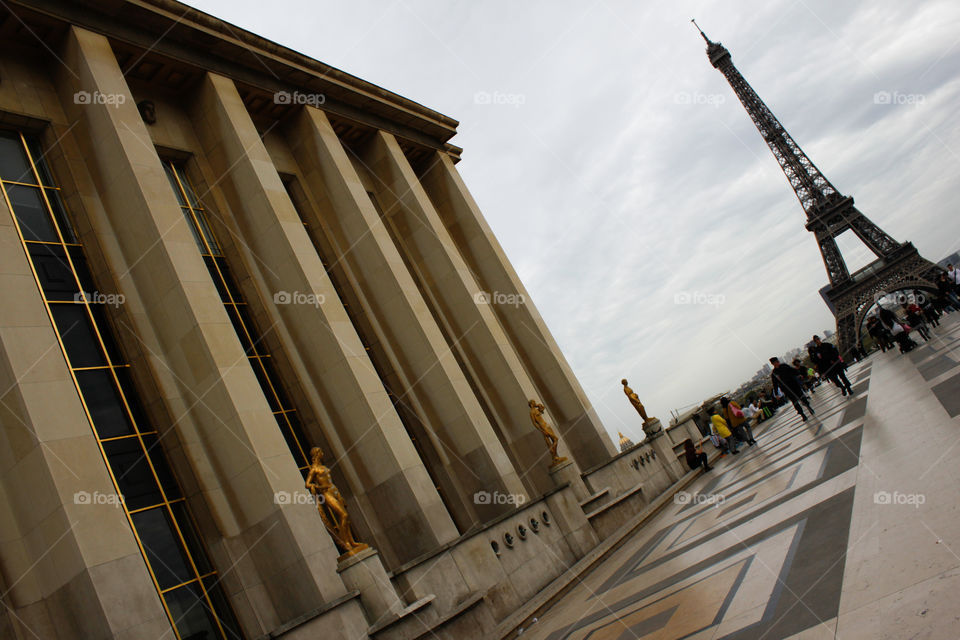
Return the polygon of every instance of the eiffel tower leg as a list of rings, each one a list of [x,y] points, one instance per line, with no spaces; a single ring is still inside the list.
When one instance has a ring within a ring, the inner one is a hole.
[[[899,249],[901,245],[855,208],[850,207],[849,220],[850,227],[865,245],[879,258],[888,258]]]
[[[827,231],[818,230],[815,234],[828,275],[831,284],[835,286],[849,279],[849,272],[839,249],[833,236]]]
[[[849,363],[853,360],[852,355],[853,349],[860,346],[859,333],[858,328],[856,325],[855,313],[849,312],[845,314],[837,316],[837,325],[838,349],[845,363]]]

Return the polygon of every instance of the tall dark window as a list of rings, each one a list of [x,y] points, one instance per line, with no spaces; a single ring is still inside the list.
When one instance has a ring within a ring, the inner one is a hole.
[[[19,133],[0,131],[0,179],[4,198],[11,211],[85,411],[150,574],[178,640],[243,638],[220,586],[218,574],[210,562],[181,491],[170,470],[159,443],[159,432],[146,418],[131,379],[129,366],[118,348],[106,318],[106,305],[122,303],[119,297],[98,293],[86,263],[84,252],[68,220],[59,193],[40,154],[37,142]]]
[[[306,475],[309,464],[309,445],[304,435],[297,411],[289,399],[274,368],[272,357],[263,341],[264,336],[257,328],[250,315],[247,303],[236,284],[221,249],[208,223],[205,210],[181,165],[171,162],[164,162],[166,173],[206,265],[269,405],[292,454],[302,474]]]

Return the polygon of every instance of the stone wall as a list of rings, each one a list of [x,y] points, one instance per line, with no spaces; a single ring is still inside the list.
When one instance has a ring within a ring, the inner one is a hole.
[[[598,492],[606,488],[610,488],[610,497],[615,498],[639,485],[644,486],[644,493],[650,496],[656,496],[675,481],[659,456],[654,457],[654,448],[644,442],[614,457],[608,462],[584,472],[584,478],[591,491]]]

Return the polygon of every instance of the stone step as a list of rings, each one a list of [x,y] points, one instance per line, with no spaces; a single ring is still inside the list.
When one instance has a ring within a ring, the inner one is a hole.
[[[580,507],[585,511],[593,510],[607,503],[611,498],[611,491],[609,487],[606,487],[593,494],[586,499],[579,502]]]

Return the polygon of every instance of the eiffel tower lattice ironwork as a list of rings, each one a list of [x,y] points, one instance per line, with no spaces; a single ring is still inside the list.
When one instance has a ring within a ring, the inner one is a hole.
[[[935,279],[942,268],[922,257],[910,242],[898,243],[856,208],[852,197],[841,194],[812,162],[733,64],[729,51],[720,43],[711,41],[694,22],[707,45],[707,55],[712,65],[724,75],[778,162],[796,194],[807,217],[806,229],[815,235],[830,281],[827,296],[833,304],[841,353],[848,354],[854,346],[860,344],[860,329],[867,312],[884,294],[905,289],[936,291]],[[878,257],[872,263],[851,275],[834,238],[850,229]]]

